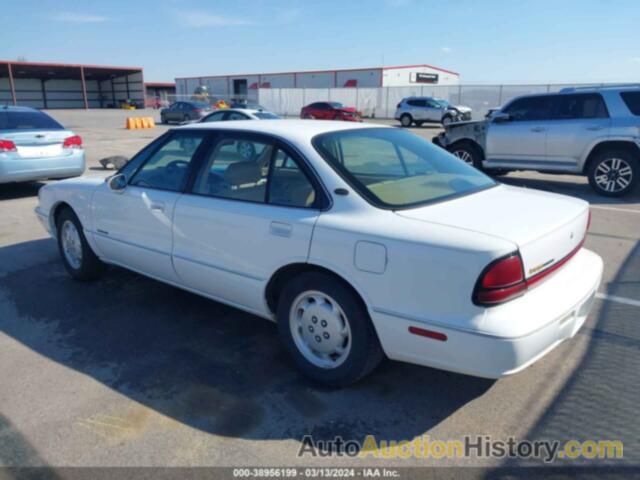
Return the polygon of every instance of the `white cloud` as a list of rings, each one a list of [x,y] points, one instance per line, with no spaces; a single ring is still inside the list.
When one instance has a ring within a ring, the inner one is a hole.
[[[73,23],[100,23],[105,22],[110,20],[110,18],[105,16],[90,14],[77,13],[71,12],[63,12],[54,16],[53,18],[58,21]]]
[[[446,54],[451,53],[452,49],[449,47],[441,47],[441,51]]]
[[[212,27],[237,26],[250,25],[253,23],[244,19],[228,17],[220,15],[199,11],[181,11],[176,13],[185,25],[193,28]]]

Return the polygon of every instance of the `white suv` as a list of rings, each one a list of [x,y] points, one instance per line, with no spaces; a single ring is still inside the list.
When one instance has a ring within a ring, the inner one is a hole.
[[[498,174],[514,170],[535,170],[543,172],[583,174],[588,176],[590,185],[597,193],[607,196],[623,196],[632,191],[640,176],[640,88],[636,86],[601,88],[575,88],[565,89],[558,93],[526,96],[515,98],[500,109],[492,112],[486,121],[447,125],[444,132],[434,139],[436,143],[477,168]]]
[[[408,127],[415,123],[418,127],[424,123],[433,122],[445,125],[455,122],[472,120],[472,109],[468,107],[460,105],[454,105],[446,100],[429,97],[406,97],[397,106],[394,119],[399,120],[403,127]]]

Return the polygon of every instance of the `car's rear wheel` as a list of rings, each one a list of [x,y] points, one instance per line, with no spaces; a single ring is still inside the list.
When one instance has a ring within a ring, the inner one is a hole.
[[[105,268],[105,264],[95,255],[88,243],[84,235],[82,226],[78,218],[70,208],[65,208],[58,216],[56,225],[57,229],[57,237],[59,250],[65,267],[69,274],[74,278],[78,280],[92,280],[98,278]]]
[[[349,287],[330,275],[319,272],[308,272],[297,276],[285,286],[278,301],[277,314],[279,336],[285,348],[301,372],[310,378],[322,384],[333,386],[343,386],[351,384],[361,379],[373,370],[384,357],[377,335],[367,312],[359,298],[353,293]]]
[[[400,118],[400,122],[403,127],[410,127],[413,122],[412,116],[410,114],[404,113],[406,114],[402,114]]]
[[[470,143],[466,142],[460,142],[455,144],[448,148],[448,149],[453,155],[462,160],[466,163],[482,171],[482,157],[481,153],[477,147]]]
[[[190,119],[189,115],[185,114],[183,118],[183,123],[186,123],[190,121]]]
[[[160,123],[162,124],[166,124],[168,123],[165,117],[161,115],[160,119]]]
[[[316,118],[313,115],[309,114],[305,114],[303,117],[303,119],[307,119],[311,120]]]
[[[597,154],[589,164],[588,173],[589,182],[591,186],[598,194],[611,197],[618,197],[623,196],[631,192],[637,183],[640,175],[640,169],[638,158],[627,151],[613,149]]]

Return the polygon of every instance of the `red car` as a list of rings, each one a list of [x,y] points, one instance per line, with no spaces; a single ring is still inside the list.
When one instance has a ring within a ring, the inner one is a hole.
[[[303,107],[300,114],[300,118],[307,119],[337,120],[348,121],[361,121],[361,113],[352,107],[348,107],[338,102],[316,102],[304,107]]]

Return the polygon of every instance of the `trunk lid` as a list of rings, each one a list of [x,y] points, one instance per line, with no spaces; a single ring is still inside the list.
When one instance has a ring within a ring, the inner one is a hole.
[[[523,260],[525,277],[528,278],[547,269],[574,251],[582,242],[586,233],[589,212],[588,203],[578,199],[535,190],[500,185],[484,191],[449,201],[414,209],[396,211],[398,215],[415,220],[446,225],[493,236],[510,241],[517,245]]]
[[[72,151],[63,148],[63,143],[65,139],[74,135],[70,130],[31,130],[27,131],[15,130],[0,131],[0,138],[6,140],[10,140],[14,142],[17,152],[13,152],[12,156],[28,159],[29,158],[38,158],[55,157],[71,155]]]

